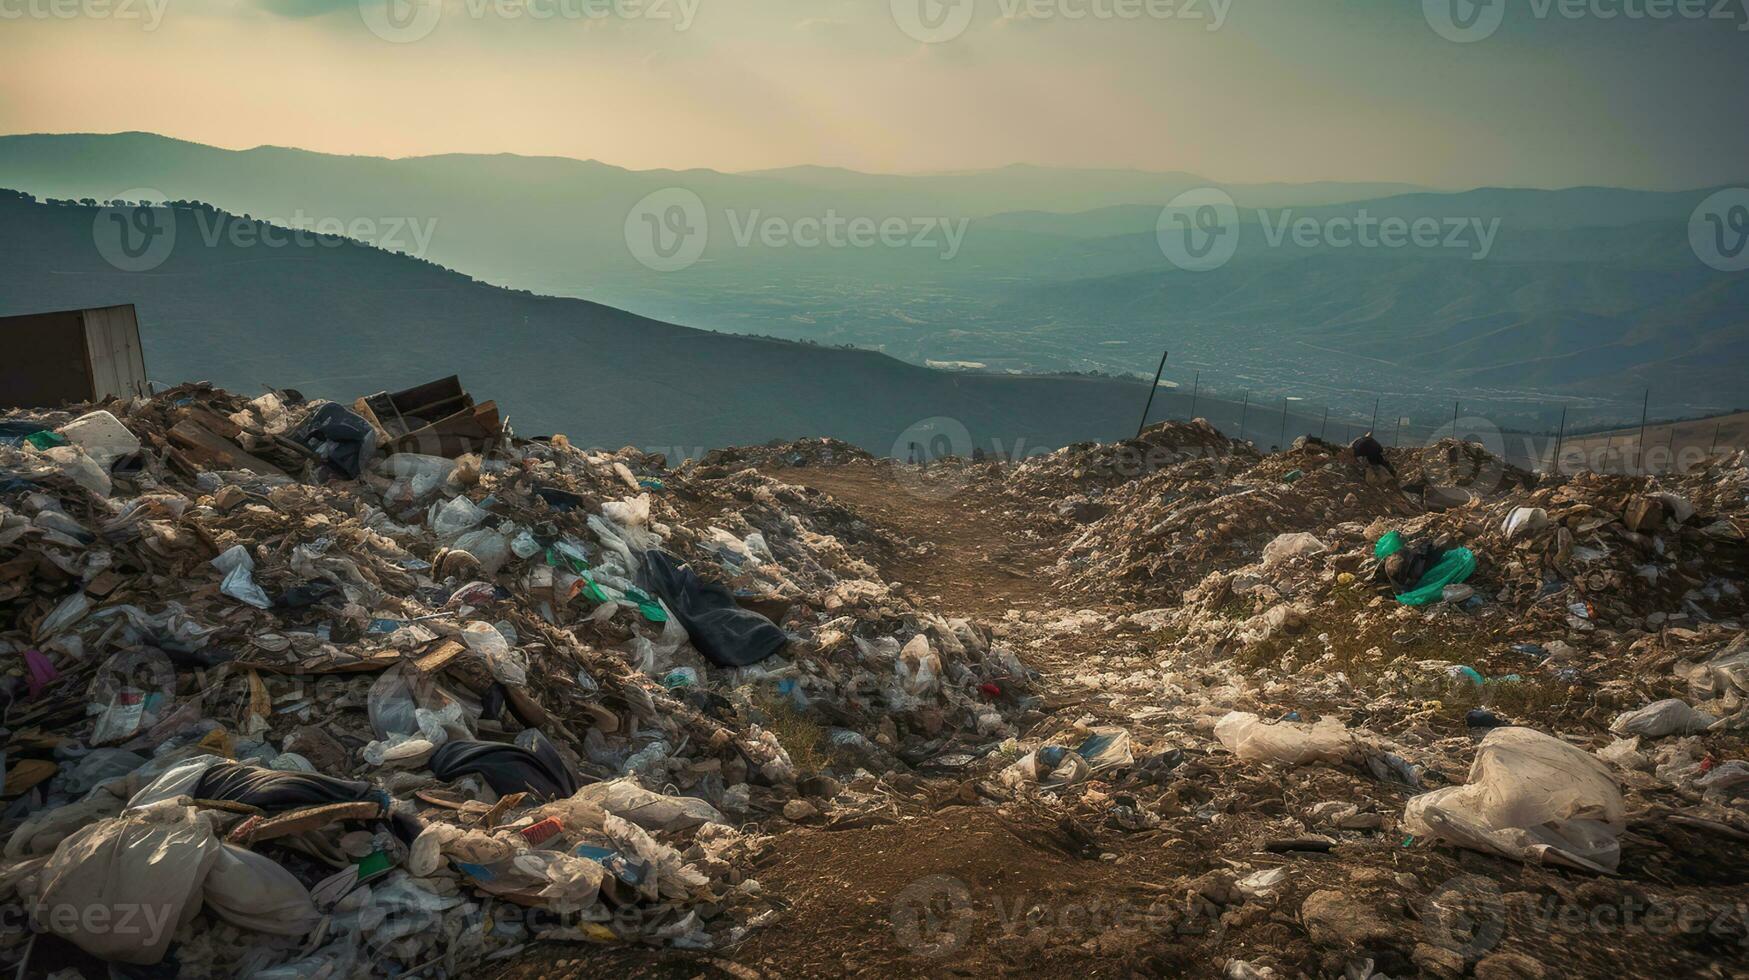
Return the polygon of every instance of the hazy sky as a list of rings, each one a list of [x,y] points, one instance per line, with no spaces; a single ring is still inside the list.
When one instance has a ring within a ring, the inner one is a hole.
[[[398,156],[458,151],[574,155],[636,168],[701,166],[733,171],[813,162],[876,171],[967,169],[1017,163],[1186,170],[1224,181],[1386,179],[1442,186],[1611,184],[1674,188],[1749,181],[1749,19],[1742,0],[1530,0],[1357,0],[0,0],[0,132],[149,131],[237,149],[272,143],[332,152]]]

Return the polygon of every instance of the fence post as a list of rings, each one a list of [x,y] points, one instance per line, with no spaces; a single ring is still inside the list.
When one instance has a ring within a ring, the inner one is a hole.
[[[1556,475],[1560,475],[1560,466],[1561,452],[1564,441],[1564,428],[1568,411],[1568,407],[1564,405],[1560,422],[1554,456],[1551,465],[1552,472]]]
[[[1637,446],[1638,460],[1637,468],[1641,471],[1641,475],[1646,475],[1646,459],[1645,432],[1647,424],[1647,415],[1649,408],[1649,389],[1647,387],[1643,403],[1642,417]]]
[[[1154,379],[1151,385],[1141,421],[1138,427],[1136,438],[1140,439],[1145,429],[1152,402],[1157,391],[1160,380],[1169,355],[1169,351],[1164,351]]]

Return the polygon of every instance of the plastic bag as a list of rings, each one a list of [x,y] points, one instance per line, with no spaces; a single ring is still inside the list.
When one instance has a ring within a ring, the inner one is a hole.
[[[1640,709],[1620,714],[1611,725],[1609,730],[1616,735],[1634,735],[1656,738],[1672,735],[1686,735],[1704,732],[1717,720],[1711,715],[1693,708],[1681,699],[1671,698],[1651,703]]]
[[[1298,532],[1279,535],[1268,543],[1263,549],[1262,558],[1265,563],[1273,563],[1287,559],[1327,551],[1327,546],[1311,533]]]
[[[465,497],[459,496],[442,503],[434,503],[428,511],[428,527],[440,540],[449,541],[455,539],[486,520],[490,514]]]
[[[500,630],[491,624],[477,621],[468,623],[463,627],[461,637],[467,647],[486,661],[495,679],[507,685],[521,687],[527,683],[527,659],[521,652],[512,648]]]
[[[1514,509],[1503,524],[1503,532],[1508,542],[1523,532],[1534,532],[1548,526],[1549,520],[1547,512],[1541,508],[1520,507]]]
[[[43,451],[42,456],[56,464],[62,475],[96,496],[108,498],[113,488],[109,473],[79,448],[72,446],[58,446]]]
[[[646,790],[629,776],[585,786],[571,797],[571,801],[590,804],[648,830],[671,833],[690,829],[708,823],[726,823],[724,816],[707,801],[691,797],[669,796]]]
[[[1356,744],[1354,738],[1340,721],[1327,717],[1312,725],[1292,722],[1265,723],[1257,715],[1246,712],[1230,712],[1217,723],[1215,733],[1219,740],[1242,761],[1272,763],[1293,766],[1323,762],[1330,763],[1342,761]]]
[[[223,573],[224,577],[220,587],[222,593],[259,609],[269,609],[273,603],[265,592],[252,578],[254,562],[245,545],[237,544],[211,561],[212,565]]]
[[[1436,790],[1410,799],[1405,810],[1404,826],[1410,833],[1525,862],[1558,864],[1609,873],[1619,864],[1619,834],[1625,830],[1624,803],[1618,784],[1606,765],[1588,752],[1546,734],[1528,728],[1506,727],[1492,730],[1479,745],[1466,785]]]
[[[1424,574],[1415,588],[1396,597],[1398,602],[1407,606],[1421,606],[1443,601],[1445,587],[1466,581],[1476,570],[1477,562],[1473,553],[1467,548],[1455,548],[1446,552],[1436,564]]]
[[[423,498],[443,486],[456,466],[455,461],[442,457],[410,453],[398,453],[387,458],[383,465],[384,471],[392,478],[406,482],[408,490],[414,500]]]

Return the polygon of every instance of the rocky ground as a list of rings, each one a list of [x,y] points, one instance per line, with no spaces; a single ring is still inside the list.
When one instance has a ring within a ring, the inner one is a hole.
[[[32,820],[66,830],[129,819],[130,794],[194,751],[366,781],[390,796],[383,815],[338,819],[311,832],[388,864],[323,891],[338,862],[268,840],[254,845],[306,885],[324,937],[254,935],[226,913],[192,916],[157,969],[553,976],[1132,975],[1255,977],[1741,975],[1749,946],[1748,658],[1741,584],[1749,570],[1749,468],[1739,453],[1678,478],[1538,480],[1455,443],[1395,454],[1396,478],[1373,477],[1314,440],[1265,457],[1199,423],[1159,425],[1133,443],[1072,448],[1022,463],[952,461],[914,468],[823,440],[722,452],[680,467],[633,453],[585,454],[556,441],[507,444],[420,484],[409,461],[379,460],[357,479],[337,478],[278,445],[304,413],[197,390],[116,411],[141,441],[136,462],[104,460],[113,486],[98,487],[73,454],[22,446],[8,463],[0,568],[18,568],[3,637],[19,663],[9,715],[7,897],[25,911],[38,907],[59,840]],[[754,667],[720,667],[645,611],[613,541],[661,545],[772,617],[792,639]],[[428,757],[446,741],[504,741],[532,729],[550,737],[583,788],[562,807],[432,771]],[[115,741],[92,729],[86,675],[129,649],[177,646],[168,693],[198,708]],[[1378,577],[1377,542],[1390,532],[1472,551],[1476,572],[1426,606],[1403,605]],[[373,732],[368,693],[394,671],[437,672],[460,711],[444,726]],[[228,437],[284,472],[284,480],[180,461],[166,433],[191,404],[237,421]],[[11,918],[10,950],[28,968],[98,969],[77,934]],[[207,565],[235,542],[249,546],[269,607],[240,604]],[[309,710],[283,678],[343,665],[318,753]],[[440,898],[410,929],[385,933],[368,911],[407,894]],[[568,860],[584,846],[643,862],[658,884],[639,891],[612,860],[605,875]],[[102,742],[132,752],[105,804],[87,768]],[[486,838],[516,853],[522,878],[508,885],[479,873]],[[238,814],[183,800],[235,847]],[[26,689],[27,648],[49,659],[61,679]],[[210,634],[174,645],[170,601]],[[381,829],[391,811],[424,825],[406,842]],[[312,580],[334,588],[311,606],[284,601]],[[469,624],[484,622],[509,642],[469,642]],[[36,761],[38,782],[14,794],[20,761]],[[212,948],[224,941],[267,950],[254,960]],[[630,808],[604,785],[657,795]]]

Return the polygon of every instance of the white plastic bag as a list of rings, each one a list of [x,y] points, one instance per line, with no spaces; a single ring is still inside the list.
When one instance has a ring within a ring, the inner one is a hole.
[[[272,602],[266,593],[252,578],[254,562],[245,545],[237,544],[210,562],[223,573],[224,577],[220,587],[222,593],[261,610],[271,608]]]
[[[1217,723],[1215,733],[1218,739],[1242,761],[1271,763],[1293,766],[1323,762],[1330,763],[1342,761],[1356,744],[1354,738],[1340,721],[1327,717],[1312,725],[1290,722],[1265,723],[1257,715],[1246,712],[1230,712]]]
[[[1287,559],[1327,551],[1327,546],[1315,536],[1309,533],[1299,532],[1279,535],[1265,546],[1262,556],[1265,563],[1270,564]]]
[[[1657,738],[1672,735],[1686,735],[1704,732],[1717,720],[1711,715],[1693,708],[1680,698],[1670,698],[1648,704],[1643,708],[1621,714],[1610,726],[1610,731],[1618,736],[1635,735],[1651,738]]]
[[[1619,786],[1605,763],[1584,750],[1543,733],[1528,728],[1504,727],[1492,730],[1479,745],[1466,785],[1441,789],[1412,798],[1407,804],[1403,827],[1413,834],[1529,863],[1557,864],[1609,873],[1619,865],[1619,834],[1625,830],[1625,808]]]

